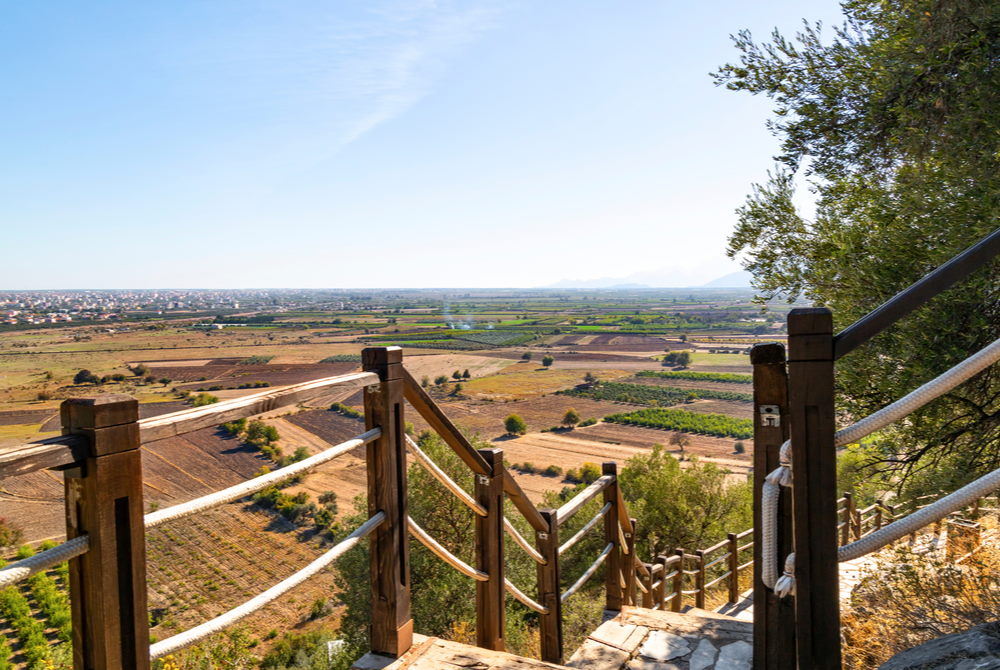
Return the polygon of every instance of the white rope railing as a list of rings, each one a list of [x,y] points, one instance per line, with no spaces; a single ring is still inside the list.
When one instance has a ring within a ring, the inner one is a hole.
[[[477,581],[489,581],[489,575],[470,566],[445,548],[415,522],[412,517],[408,517],[408,527],[410,534],[415,537],[433,553],[462,574]]]
[[[517,530],[505,515],[503,522],[505,530],[515,541],[534,561],[540,565],[546,565],[547,561]]]
[[[527,607],[541,614],[548,614],[550,609],[533,600],[517,588],[509,579],[505,578],[505,587],[507,591],[519,601]]]
[[[1000,338],[967,359],[888,406],[835,433],[834,442],[838,447],[854,442],[903,418],[966,381],[996,362],[1000,360]],[[781,486],[790,487],[792,483],[791,472],[791,442],[787,441],[781,446],[779,457],[781,465],[766,476],[761,495],[762,513],[762,581],[781,595],[794,593],[794,581],[793,570],[788,569],[789,560],[794,569],[793,555],[789,555],[783,577],[778,577],[776,536],[778,507]],[[911,518],[906,516],[881,530],[886,530]],[[946,498],[926,508],[922,512],[944,502]],[[992,473],[976,481],[985,480],[992,477]],[[877,531],[863,540],[879,535]],[[858,555],[863,555],[875,549],[871,549]]]
[[[355,546],[382,523],[386,518],[384,512],[379,511],[339,543],[304,568],[243,604],[211,620],[186,631],[150,646],[150,658],[154,660],[190,645],[233,624],[237,621],[251,614],[318,573]]]
[[[484,507],[476,502],[474,498],[444,472],[418,445],[411,437],[405,436],[408,447],[420,464],[446,488],[463,503],[479,516],[486,517],[488,513]]]
[[[277,483],[312,469],[362,445],[369,443],[381,437],[381,428],[374,428],[352,439],[332,447],[298,462],[233,486],[196,499],[147,514],[144,518],[145,528],[151,528],[176,519],[183,518],[250,495]]]
[[[931,504],[926,506],[911,514],[887,525],[854,542],[839,548],[837,554],[838,562],[854,560],[885,547],[942,519],[959,510],[970,506],[977,500],[1000,488],[1000,469],[997,469]],[[794,574],[795,554],[791,553],[786,559],[783,576],[775,583],[774,590],[780,596],[793,595],[795,588]]]
[[[561,555],[575,544],[607,514],[611,507],[611,503],[607,502],[597,514],[593,517],[575,534],[559,547],[558,552]]]
[[[608,543],[602,552],[588,569],[581,575],[579,579],[564,592],[560,596],[560,601],[564,602],[577,592],[589,579],[597,570],[614,548],[614,543]]]
[[[61,544],[10,564],[0,569],[0,588],[7,587],[53,567],[87,552],[89,547],[89,537],[84,534]]]

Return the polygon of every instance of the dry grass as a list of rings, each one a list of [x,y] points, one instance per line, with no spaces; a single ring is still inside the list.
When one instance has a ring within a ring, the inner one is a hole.
[[[958,567],[949,561],[914,554],[902,546],[873,569],[855,590],[849,609],[841,616],[845,668],[859,670],[877,667],[895,654],[946,634],[961,632],[977,625],[995,620],[1000,607],[1000,548],[987,542],[974,556]]]
[[[462,382],[465,394],[486,394],[507,399],[518,399],[562,390],[582,383],[586,371],[574,369],[545,369],[536,360],[526,363],[519,363],[498,374]],[[629,372],[621,370],[602,370],[598,376],[602,379],[609,380],[627,376]]]

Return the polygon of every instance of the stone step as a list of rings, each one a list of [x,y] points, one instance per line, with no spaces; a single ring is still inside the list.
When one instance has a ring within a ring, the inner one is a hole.
[[[750,670],[752,666],[752,624],[717,613],[700,610],[679,613],[624,606],[621,613],[606,612],[606,621],[600,625],[576,651],[566,664],[573,668],[591,668],[598,670]]]

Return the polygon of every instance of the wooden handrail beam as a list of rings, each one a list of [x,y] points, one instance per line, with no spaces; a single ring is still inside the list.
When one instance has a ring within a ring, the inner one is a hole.
[[[564,523],[584,506],[588,502],[593,499],[608,487],[613,482],[615,478],[609,475],[604,475],[597,479],[557,510],[557,519],[560,526]]]
[[[432,428],[477,475],[492,475],[489,466],[471,443],[451,421],[408,371],[403,368],[404,397]]]
[[[1000,254],[1000,228],[929,273],[835,336],[833,347],[833,359],[837,360],[876,335],[912,311],[921,306],[957,282],[962,280]]]
[[[46,469],[58,469],[81,462],[86,457],[87,445],[86,439],[78,435],[65,435],[16,446],[0,452],[0,479]]]
[[[529,524],[536,531],[545,533],[548,529],[548,524],[511,474],[509,470],[504,470],[504,489],[507,496]]]

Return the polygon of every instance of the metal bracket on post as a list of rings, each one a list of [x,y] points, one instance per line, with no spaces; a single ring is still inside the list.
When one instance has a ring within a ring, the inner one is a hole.
[[[759,405],[759,412],[761,420],[761,425],[764,427],[780,427],[781,423],[780,408],[778,405]]]

